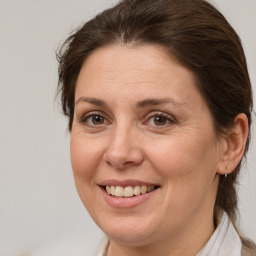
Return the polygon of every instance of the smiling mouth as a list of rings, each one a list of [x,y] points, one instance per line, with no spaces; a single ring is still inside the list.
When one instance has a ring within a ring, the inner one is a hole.
[[[103,189],[110,195],[116,197],[125,197],[123,198],[134,197],[140,195],[149,193],[161,187],[159,186],[148,186],[144,185],[140,186],[124,186],[126,187],[118,186],[112,186],[106,185],[108,186],[102,186]]]

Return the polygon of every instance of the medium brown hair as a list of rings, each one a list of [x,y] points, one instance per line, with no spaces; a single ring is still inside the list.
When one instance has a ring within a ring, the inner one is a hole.
[[[122,44],[128,46],[134,45],[153,44],[162,46],[183,65],[194,73],[199,91],[206,102],[212,114],[217,135],[221,135],[231,127],[237,114],[245,113],[248,119],[249,127],[251,123],[252,95],[250,81],[248,73],[245,55],[238,35],[219,11],[205,0],[122,0],[114,7],[104,11],[78,29],[67,39],[58,53],[59,67],[59,90],[62,102],[62,110],[69,119],[69,129],[72,129],[74,109],[74,99],[76,83],[82,64],[89,54],[98,48],[108,45]],[[241,165],[241,161],[234,171],[226,178],[220,177],[215,206],[223,208],[235,223],[237,212],[237,196],[235,186]],[[247,241],[242,239],[246,248],[254,247]],[[245,153],[248,148],[249,140],[248,136]]]

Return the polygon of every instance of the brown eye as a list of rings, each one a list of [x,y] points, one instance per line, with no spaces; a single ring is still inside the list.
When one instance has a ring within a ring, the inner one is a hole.
[[[167,118],[162,116],[155,116],[153,121],[156,126],[161,126],[166,125],[167,121]]]
[[[88,118],[88,122],[90,123],[90,122],[94,125],[99,125],[104,124],[105,120],[104,117],[103,117],[99,115],[92,115],[92,116]]]
[[[170,115],[164,112],[153,112],[148,114],[147,122],[146,123],[150,125],[152,127],[159,127],[157,128],[164,127],[162,128],[168,127],[173,124],[175,123],[175,119]]]

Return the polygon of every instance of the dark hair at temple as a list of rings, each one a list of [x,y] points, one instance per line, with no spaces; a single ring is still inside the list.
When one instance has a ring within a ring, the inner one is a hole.
[[[89,54],[98,48],[109,45],[124,45],[128,47],[146,44],[153,44],[162,46],[183,65],[194,73],[198,89],[208,106],[212,114],[217,135],[221,136],[231,127],[237,114],[246,113],[250,127],[251,122],[252,94],[245,56],[239,37],[221,13],[207,1],[200,0],[125,0],[113,7],[104,11],[78,29],[67,39],[58,53],[59,67],[59,92],[61,96],[63,113],[69,117],[69,129],[72,129],[74,106],[74,98],[76,83],[82,64]],[[236,168],[225,180],[224,175],[220,177],[215,207],[222,207],[235,223],[237,208],[237,197],[235,186],[241,165],[241,161]],[[244,249],[253,251],[253,244],[242,238]],[[248,148],[250,135],[247,140],[245,154]]]

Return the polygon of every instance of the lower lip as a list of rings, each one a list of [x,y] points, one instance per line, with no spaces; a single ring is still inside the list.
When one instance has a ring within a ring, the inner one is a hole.
[[[152,191],[148,193],[139,195],[138,196],[128,197],[117,197],[109,195],[105,190],[106,189],[101,188],[105,201],[112,207],[117,208],[132,208],[137,206],[141,204],[146,201],[154,194],[155,190]]]

